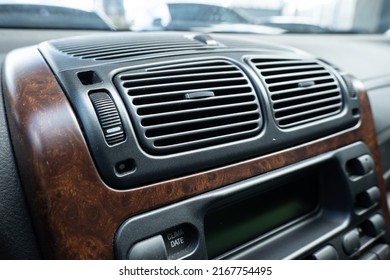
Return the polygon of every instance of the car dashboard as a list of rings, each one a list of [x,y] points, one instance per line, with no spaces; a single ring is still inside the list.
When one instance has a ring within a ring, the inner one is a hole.
[[[4,195],[0,202],[19,211],[11,216],[3,209],[0,214],[6,218],[0,228],[5,250],[0,256],[6,258],[87,259],[390,259],[389,237],[390,221],[387,199],[390,183],[389,142],[387,113],[389,80],[385,54],[388,50],[387,39],[378,36],[304,35],[263,36],[244,34],[206,34],[186,32],[115,33],[107,32],[47,32],[44,40],[33,39],[35,31],[29,30],[23,43],[10,40],[4,53],[1,88],[4,105],[2,117],[5,140],[2,145],[5,171],[0,183]]]

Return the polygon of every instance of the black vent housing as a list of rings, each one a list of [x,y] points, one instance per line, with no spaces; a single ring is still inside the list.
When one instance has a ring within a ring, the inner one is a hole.
[[[192,61],[181,63],[173,63],[165,66],[150,68],[139,71],[131,71],[119,74],[115,79],[117,85],[127,101],[138,137],[145,150],[151,154],[164,155],[193,150],[249,138],[259,133],[262,126],[262,118],[258,98],[250,81],[243,71],[237,66],[227,61],[221,60],[211,60],[209,61]]]
[[[216,34],[208,35],[185,32],[155,32],[147,33],[121,32],[60,39],[39,44],[39,50],[51,68],[72,105],[99,173],[108,186],[119,189],[138,187],[235,163],[291,147],[338,132],[356,125],[360,118],[359,97],[356,93],[357,82],[351,82],[332,66],[309,55],[294,49],[267,43],[255,36],[237,36],[233,34]],[[119,116],[124,134],[113,141],[107,133],[118,132],[119,123],[112,129],[106,127],[111,121],[115,123]],[[105,116],[102,112],[115,108],[118,115],[114,118]],[[323,112],[324,102],[333,102],[329,112]],[[103,96],[94,101],[94,94],[103,92]],[[107,96],[111,99],[109,109],[104,101]]]
[[[99,61],[107,61],[112,60],[133,58],[143,56],[163,56],[173,52],[179,52],[183,53],[197,51],[204,51],[222,47],[219,45],[209,45],[193,38],[184,36],[169,35],[161,36],[150,36],[143,34],[139,34],[131,36],[126,35],[118,36],[111,36],[111,40],[101,40],[101,36],[90,36],[86,41],[85,37],[77,37],[66,40],[65,42],[60,40],[52,42],[52,45],[60,51],[70,56],[81,59],[89,59]]]
[[[341,113],[343,106],[343,99],[340,87],[336,78],[325,66],[314,60],[259,58],[253,58],[249,61],[258,71],[267,87],[269,94],[274,117],[278,125],[282,128],[288,128],[326,118]]]

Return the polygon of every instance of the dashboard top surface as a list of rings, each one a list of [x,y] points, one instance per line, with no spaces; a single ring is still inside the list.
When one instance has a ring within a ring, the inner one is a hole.
[[[388,54],[390,50],[390,37],[382,35],[360,35],[322,34],[314,35],[300,34],[268,35],[231,34],[232,38],[243,38],[257,42],[273,43],[285,46],[289,46],[297,48],[307,52],[319,58],[323,59],[345,71],[354,75],[358,78],[365,82],[370,80],[389,75],[390,56]],[[14,49],[40,43],[44,41],[66,37],[98,34],[113,33],[102,31],[81,31],[59,30],[0,29],[0,34],[1,38],[9,38],[0,45],[0,53],[4,54]]]

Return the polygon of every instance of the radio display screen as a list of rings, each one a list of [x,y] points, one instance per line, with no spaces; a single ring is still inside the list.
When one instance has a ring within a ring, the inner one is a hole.
[[[289,223],[316,210],[318,205],[318,190],[319,188],[316,176],[305,173],[271,189],[234,202],[228,202],[224,205],[211,210],[206,214],[204,224],[206,244],[209,260],[261,236],[266,233]]]

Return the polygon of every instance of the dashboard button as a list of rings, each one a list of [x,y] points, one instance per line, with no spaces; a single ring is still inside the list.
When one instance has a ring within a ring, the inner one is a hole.
[[[375,237],[382,233],[382,232],[386,230],[386,224],[384,218],[379,214],[377,214],[373,216],[363,224],[364,229],[363,229],[366,234],[370,236]]]
[[[356,229],[353,230],[344,235],[343,240],[343,248],[346,254],[350,255],[358,251],[361,245],[359,233],[360,232]]]
[[[172,228],[162,233],[163,240],[165,244],[166,249],[169,259],[177,259],[181,258],[193,250],[197,242],[196,234],[193,228],[187,224],[185,224]]]
[[[137,243],[130,249],[128,255],[128,259],[133,260],[164,260],[168,258],[167,253],[163,239],[161,235],[156,236],[152,237]]]
[[[314,253],[313,254],[313,258],[317,260],[335,260],[339,259],[338,253],[334,247],[330,245],[328,245]]]
[[[377,255],[378,259],[383,260],[389,260],[390,258],[390,246],[387,244],[379,244],[375,246],[369,251]]]
[[[369,155],[366,154],[350,160],[347,163],[347,170],[350,176],[362,176],[374,170],[374,162],[373,158]]]
[[[365,254],[360,257],[359,260],[378,260],[378,256],[375,253],[369,252]]]
[[[380,191],[378,187],[372,187],[367,190],[361,193],[357,196],[357,205],[364,208],[367,208],[371,206],[380,201]]]

